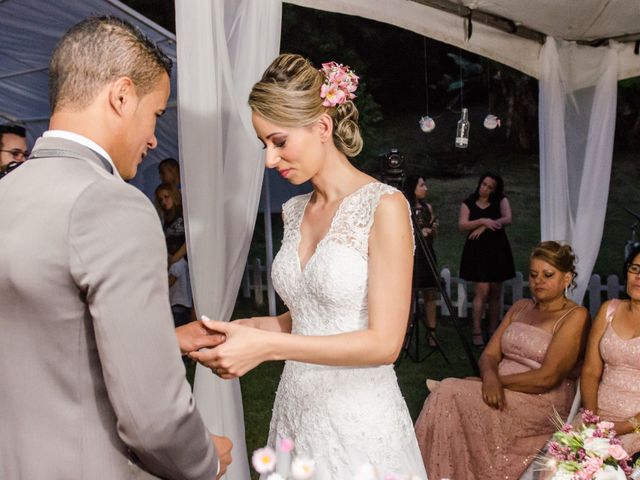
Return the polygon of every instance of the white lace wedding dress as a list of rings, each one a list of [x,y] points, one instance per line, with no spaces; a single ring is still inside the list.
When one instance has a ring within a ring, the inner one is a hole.
[[[427,479],[407,407],[399,389],[393,365],[370,367],[336,367],[286,361],[274,404],[268,444],[274,446],[278,438],[289,438],[294,441],[297,454],[306,454],[316,461],[315,480],[332,480],[353,479],[364,464],[372,464],[380,475],[393,474]],[[284,237],[281,249],[274,260],[272,274],[273,284],[292,314],[292,334],[322,336],[366,329],[368,324],[367,286],[368,272],[368,238],[376,208],[382,196],[398,190],[378,182],[368,184],[343,199],[335,214],[328,232],[302,271],[299,259],[300,223],[311,194],[291,198],[283,207]]]

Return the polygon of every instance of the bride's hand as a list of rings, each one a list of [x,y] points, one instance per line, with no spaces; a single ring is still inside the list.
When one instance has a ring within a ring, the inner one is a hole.
[[[265,349],[265,332],[257,329],[231,322],[212,321],[203,319],[203,323],[208,329],[225,336],[227,340],[217,347],[189,353],[189,357],[209,368],[217,375],[224,379],[232,379],[243,375],[267,359]]]
[[[233,322],[237,325],[241,325],[254,328],[258,328],[258,326],[255,318],[244,318],[240,319],[230,320]]]
[[[225,337],[207,329],[205,325],[200,321],[193,321],[175,329],[175,333],[178,340],[180,350],[183,355],[202,348],[207,348],[214,347],[225,341]]]

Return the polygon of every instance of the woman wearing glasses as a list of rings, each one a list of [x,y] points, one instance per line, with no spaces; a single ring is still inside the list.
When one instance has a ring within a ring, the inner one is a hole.
[[[615,430],[621,437],[623,447],[631,455],[640,452],[640,247],[634,247],[625,261],[626,293],[629,298],[625,300],[612,300],[603,304],[595,320],[589,336],[585,361],[581,375],[581,390],[583,407],[598,414],[602,420],[614,422]]]

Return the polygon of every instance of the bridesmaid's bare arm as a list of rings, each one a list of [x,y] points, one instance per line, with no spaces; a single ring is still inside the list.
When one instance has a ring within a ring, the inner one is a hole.
[[[589,334],[584,364],[581,371],[581,396],[583,408],[597,412],[597,397],[599,384],[602,374],[604,365],[599,350],[600,341],[607,327],[606,312],[610,302],[605,302],[599,310]]]
[[[527,300],[520,300],[510,308],[488,343],[481,356],[479,361],[479,365],[482,382],[482,395],[483,401],[489,406],[497,409],[501,409],[505,406],[504,388],[500,379],[498,371],[498,366],[503,357],[501,345],[502,337],[507,328],[511,324],[515,312],[521,311],[526,305]]]
[[[568,314],[551,340],[542,364],[540,368],[517,374],[502,376],[501,381],[505,388],[515,391],[527,393],[546,393],[567,377],[578,361],[584,349],[590,324],[588,311],[583,307],[579,307]]]

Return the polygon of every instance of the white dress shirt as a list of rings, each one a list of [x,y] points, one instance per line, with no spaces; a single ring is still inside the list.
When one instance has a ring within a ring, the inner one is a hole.
[[[93,141],[88,138],[76,133],[63,130],[48,130],[43,133],[42,137],[48,137],[61,138],[76,142],[92,150],[102,156],[110,163],[113,168],[114,177],[115,176],[120,179],[122,178],[112,159],[105,149]]]

